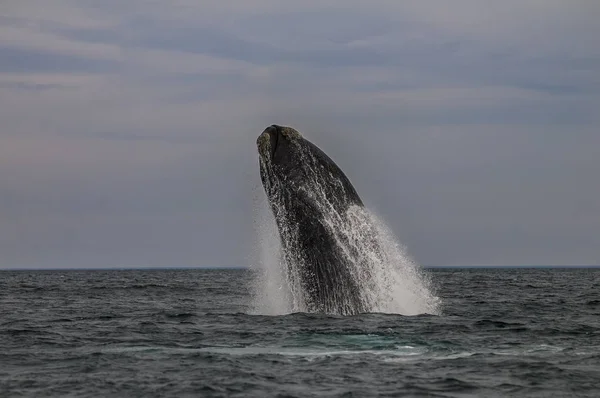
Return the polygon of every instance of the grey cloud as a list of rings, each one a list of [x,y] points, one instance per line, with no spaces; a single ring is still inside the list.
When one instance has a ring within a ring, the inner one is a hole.
[[[67,85],[57,84],[44,84],[21,82],[0,82],[0,88],[20,90],[36,91],[55,90],[63,90],[73,88]]]
[[[179,135],[175,136],[163,135],[159,135],[137,134],[125,132],[92,132],[85,134],[91,138],[97,138],[112,141],[122,141],[145,142],[154,142],[178,144],[187,143],[196,143],[201,141],[198,136],[185,136]]]
[[[70,30],[62,28],[53,31],[78,40],[95,42],[102,41],[127,47],[156,48],[211,55],[263,65],[297,63],[320,68],[385,66],[402,70],[416,70],[423,76],[422,80],[438,84],[442,82],[458,84],[471,83],[512,85],[517,87],[558,88],[551,79],[559,79],[571,83],[561,85],[567,91],[589,89],[589,79],[564,76],[565,69],[576,73],[586,68],[592,72],[598,68],[598,58],[590,57],[584,58],[566,53],[541,56],[537,53],[527,54],[517,47],[511,50],[486,47],[487,43],[458,36],[449,36],[441,31],[418,35],[413,32],[424,32],[424,25],[406,20],[394,21],[382,15],[375,16],[332,9],[321,9],[313,12],[276,13],[240,19],[234,26],[235,33],[228,31],[228,26],[212,26],[183,21],[172,26],[160,19],[160,15],[134,17],[119,35],[110,29]],[[377,39],[385,37],[386,48],[377,48]],[[294,41],[296,45],[281,43],[281,36]],[[353,41],[362,41],[363,45],[356,47],[347,45]],[[321,41],[315,46],[311,41],[314,36]],[[467,68],[470,74],[463,73]]]
[[[0,46],[0,72],[13,72],[24,73],[47,72],[75,72],[104,73],[118,71],[119,64],[110,60],[89,59],[89,57],[61,54],[51,51],[44,51]]]

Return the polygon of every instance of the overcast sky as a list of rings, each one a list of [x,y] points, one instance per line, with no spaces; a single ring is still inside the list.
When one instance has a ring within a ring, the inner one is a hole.
[[[265,127],[274,123],[293,126],[331,155],[349,177],[368,206],[386,221],[418,263],[425,265],[541,265],[600,264],[600,2],[571,0],[443,1],[314,1],[248,0],[238,1],[4,0],[0,6],[0,268],[49,267],[202,266],[248,266],[257,248],[254,221],[262,197],[255,140]]]

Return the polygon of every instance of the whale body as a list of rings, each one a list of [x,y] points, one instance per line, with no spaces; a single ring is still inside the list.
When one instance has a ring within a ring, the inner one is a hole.
[[[366,259],[360,249],[365,247],[365,239],[373,248],[373,252],[377,253],[377,241],[369,223],[361,223],[360,218],[364,204],[348,178],[329,156],[291,127],[273,125],[266,128],[257,140],[261,180],[276,222],[281,242],[282,261],[294,300],[293,309],[297,311],[318,312],[347,315],[370,311],[372,307],[367,290],[371,281]],[[364,225],[357,237],[349,226]],[[361,239],[360,245],[356,245],[355,239]]]

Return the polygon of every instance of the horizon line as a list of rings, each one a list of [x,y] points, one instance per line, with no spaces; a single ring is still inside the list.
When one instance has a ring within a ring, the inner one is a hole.
[[[252,267],[236,266],[174,266],[170,267],[164,266],[127,266],[123,267],[50,267],[46,268],[40,267],[27,267],[19,268],[15,267],[5,268],[0,267],[0,271],[96,271],[135,270],[252,270]],[[430,265],[426,266],[419,266],[424,269],[579,269],[600,268],[600,265]]]

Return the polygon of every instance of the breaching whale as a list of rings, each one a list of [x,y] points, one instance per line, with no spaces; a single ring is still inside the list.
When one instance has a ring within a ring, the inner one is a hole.
[[[271,125],[257,139],[261,179],[268,201],[276,222],[281,242],[282,260],[286,275],[295,299],[294,308],[298,310],[339,314],[353,314],[370,311],[372,307],[368,294],[369,268],[362,265],[366,260],[360,250],[367,238],[375,247],[378,243],[368,230],[360,232],[361,246],[354,244],[352,233],[339,234],[340,226],[356,224],[357,210],[363,211],[363,203],[350,181],[334,161],[315,145],[302,137],[301,133],[290,127]],[[370,229],[369,222],[364,228]]]

